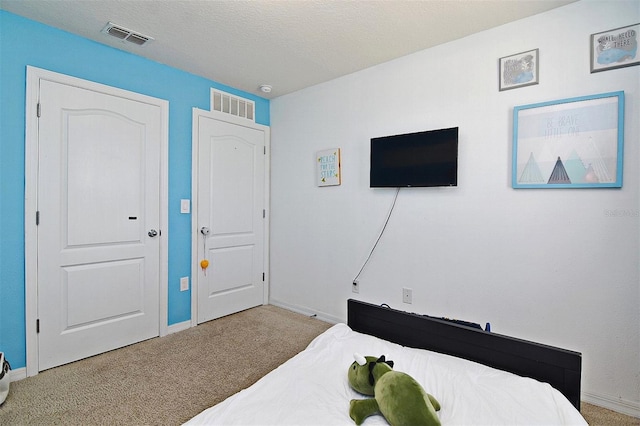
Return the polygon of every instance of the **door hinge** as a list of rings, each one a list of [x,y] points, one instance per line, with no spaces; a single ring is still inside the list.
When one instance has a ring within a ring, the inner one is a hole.
[[[265,280],[265,274],[263,271],[262,278],[263,283]]]
[[[263,147],[264,155],[266,155],[266,146]]]
[[[40,331],[40,321],[38,318],[36,321],[36,333],[39,333]]]
[[[40,118],[41,116],[41,104],[39,103],[37,103],[36,112],[37,117]]]
[[[263,209],[263,218],[266,218],[266,209]]]
[[[36,226],[40,225],[39,224],[40,218],[40,212],[38,211],[36,211]]]

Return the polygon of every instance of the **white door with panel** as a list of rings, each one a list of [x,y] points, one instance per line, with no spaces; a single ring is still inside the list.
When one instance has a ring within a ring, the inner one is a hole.
[[[197,283],[197,313],[198,323],[207,321],[266,303],[265,294],[265,170],[265,148],[269,129],[259,125],[244,125],[216,119],[196,109],[193,114],[197,124],[197,259],[208,261],[208,268],[198,268]]]
[[[37,208],[39,219],[37,230],[37,304],[39,322],[38,347],[38,370],[43,370],[157,336],[159,332],[160,185],[161,141],[164,123],[162,107],[129,97],[117,88],[115,93],[100,92],[40,78],[39,89]]]

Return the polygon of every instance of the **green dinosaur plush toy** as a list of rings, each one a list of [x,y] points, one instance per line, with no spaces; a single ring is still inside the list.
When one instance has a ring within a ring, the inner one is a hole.
[[[387,361],[383,355],[379,358],[354,354],[355,360],[348,369],[348,380],[352,388],[361,394],[374,396],[374,399],[351,400],[349,414],[357,425],[361,425],[368,416],[381,413],[391,426],[410,425],[417,425],[436,426],[441,424],[436,413],[440,408],[438,401],[432,396],[426,393],[420,384],[407,374],[393,370],[393,361]]]

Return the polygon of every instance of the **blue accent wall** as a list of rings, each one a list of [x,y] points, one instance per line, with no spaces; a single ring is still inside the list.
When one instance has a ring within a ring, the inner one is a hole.
[[[179,292],[179,277],[191,276],[191,242],[190,238],[191,214],[180,214],[180,199],[191,199],[191,175],[192,107],[209,110],[211,86],[256,102],[255,117],[259,124],[270,125],[269,100],[118,50],[0,10],[0,267],[0,348],[15,369],[26,366],[24,220],[25,161],[25,110],[26,66],[29,65],[167,100],[169,104],[169,166],[168,325],[191,320],[191,291]]]

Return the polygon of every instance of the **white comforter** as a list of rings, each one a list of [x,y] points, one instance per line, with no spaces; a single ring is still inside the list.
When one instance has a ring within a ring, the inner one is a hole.
[[[350,388],[347,379],[347,369],[353,361],[353,352],[374,356],[384,355],[395,362],[394,369],[410,374],[431,394],[440,402],[442,407],[438,414],[443,425],[587,425],[582,416],[561,393],[547,384],[457,358],[428,351],[409,348],[353,331],[346,324],[337,324],[311,342],[306,350],[295,356],[248,388],[211,407],[189,421],[187,425],[354,425],[348,414],[350,399],[366,398]],[[382,416],[376,415],[365,420],[364,425],[387,424]]]

